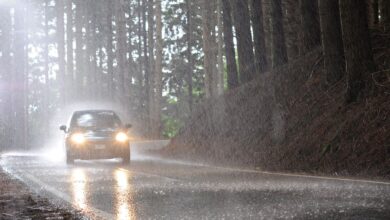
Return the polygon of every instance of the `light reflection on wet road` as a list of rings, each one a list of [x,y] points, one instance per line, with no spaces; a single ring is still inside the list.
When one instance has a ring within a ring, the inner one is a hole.
[[[248,171],[177,163],[154,158],[135,158],[129,166],[124,167],[116,160],[90,161],[80,161],[71,166],[67,166],[63,163],[51,161],[36,155],[15,155],[2,156],[0,163],[4,169],[22,180],[29,185],[31,189],[48,198],[55,203],[61,205],[69,203],[72,207],[79,209],[89,218],[116,219],[251,219],[390,219],[390,184],[329,179],[279,175]]]

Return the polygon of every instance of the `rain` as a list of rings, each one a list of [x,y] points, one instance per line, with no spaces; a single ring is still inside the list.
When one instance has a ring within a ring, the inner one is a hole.
[[[0,219],[299,219],[390,219],[390,1],[379,0],[57,0],[0,0]]]

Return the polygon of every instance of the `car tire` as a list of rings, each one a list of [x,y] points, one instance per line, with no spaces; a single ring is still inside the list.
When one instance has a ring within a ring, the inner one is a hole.
[[[69,164],[74,164],[74,159],[70,153],[71,152],[67,152],[66,155],[66,163]]]

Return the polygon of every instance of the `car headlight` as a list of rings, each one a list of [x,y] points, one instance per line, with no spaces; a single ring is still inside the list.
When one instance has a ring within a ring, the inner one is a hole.
[[[115,139],[117,141],[123,143],[129,140],[129,139],[128,135],[123,132],[120,132],[116,134]]]
[[[84,144],[86,140],[85,139],[84,135],[80,133],[76,133],[71,136],[71,141],[76,144]]]

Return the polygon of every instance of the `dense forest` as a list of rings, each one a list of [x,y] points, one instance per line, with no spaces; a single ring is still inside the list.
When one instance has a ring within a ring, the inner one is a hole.
[[[207,100],[213,99],[229,91],[234,93],[237,88],[252,81],[265,73],[293,63],[311,52],[320,50],[323,56],[324,72],[321,84],[324,88],[330,88],[341,81],[345,87],[343,97],[345,104],[361,101],[363,97],[375,94],[382,83],[388,83],[389,56],[382,55],[376,63],[372,36],[390,35],[390,1],[384,0],[195,0],[0,0],[0,130],[1,148],[27,148],[39,145],[51,128],[51,118],[68,106],[78,103],[109,103],[108,106],[119,106],[131,120],[140,135],[151,138],[170,137],[174,136],[197,106]],[[387,71],[387,77],[376,80],[375,73]]]

